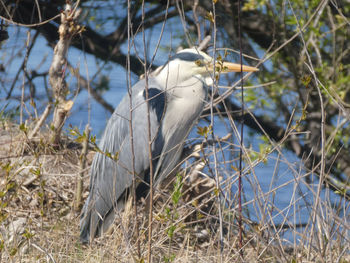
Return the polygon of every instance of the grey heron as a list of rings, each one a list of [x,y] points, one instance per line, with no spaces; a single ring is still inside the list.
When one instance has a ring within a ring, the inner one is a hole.
[[[148,116],[146,96],[146,80],[142,79],[133,86],[131,100],[128,94],[124,97],[110,118],[100,142],[99,147],[103,152],[108,152],[113,155],[118,153],[118,159],[114,160],[102,153],[97,152],[94,157],[91,168],[90,177],[90,192],[82,211],[80,226],[81,230],[80,235],[81,241],[85,243],[102,234],[108,229],[115,217],[116,212],[123,208],[126,193],[132,188],[134,174],[145,180],[152,175],[156,186],[175,168],[179,161],[183,148],[184,141],[200,116],[206,101],[208,88],[213,82],[213,58],[195,48],[181,50],[176,54],[159,70],[157,74],[148,78],[148,99],[150,124],[148,121]],[[232,63],[219,61],[215,65],[221,73],[241,71],[241,65]],[[150,127],[153,175],[150,174],[148,127]],[[257,71],[257,68],[242,65],[243,71]],[[130,131],[130,102],[132,106],[131,124],[132,134]],[[133,135],[133,151],[129,134]],[[133,160],[132,151],[134,155],[134,173],[133,175]]]

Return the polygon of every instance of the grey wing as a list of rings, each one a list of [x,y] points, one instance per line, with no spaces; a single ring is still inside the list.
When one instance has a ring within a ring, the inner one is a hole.
[[[187,118],[182,118],[180,122],[174,124],[175,127],[168,129],[162,126],[162,136],[166,138],[163,145],[160,157],[159,158],[157,168],[155,172],[155,186],[160,187],[162,182],[169,174],[173,173],[179,163],[180,158],[182,153],[185,141],[193,127],[196,123],[200,115],[202,108],[200,108],[194,115]],[[168,118],[169,113],[165,118]]]
[[[84,242],[89,242],[95,235],[101,231],[101,227],[106,228],[111,224],[113,220],[106,220],[108,214],[113,219],[117,204],[126,190],[132,185],[133,175],[133,163],[129,124],[130,114],[130,102],[129,97],[127,94],[121,102],[109,120],[102,138],[99,147],[103,152],[109,152],[112,156],[118,153],[118,160],[116,161],[102,153],[96,153],[92,164],[90,176],[90,193],[82,212],[80,239]],[[133,95],[132,99],[133,111],[132,117],[135,173],[142,177],[149,168],[148,137],[148,128],[147,107],[145,100],[144,81],[139,81],[133,88]],[[159,156],[163,146],[163,138],[160,127],[160,123],[165,110],[165,95],[163,91],[157,87],[155,83],[149,83],[150,126],[151,130],[151,137],[153,141],[152,150],[152,156]]]

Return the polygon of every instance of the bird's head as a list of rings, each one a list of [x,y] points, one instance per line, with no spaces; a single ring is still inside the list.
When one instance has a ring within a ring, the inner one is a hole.
[[[184,81],[193,77],[197,77],[203,79],[207,85],[212,84],[212,77],[214,70],[215,65],[215,74],[218,74],[232,72],[241,72],[241,65],[224,61],[216,61],[214,66],[212,57],[201,51],[195,48],[187,48],[189,49],[184,49],[175,54],[163,68],[158,76],[162,78],[166,78],[168,83],[172,79],[176,80],[176,83],[180,83]],[[258,68],[242,65],[242,72],[251,72],[258,71]]]

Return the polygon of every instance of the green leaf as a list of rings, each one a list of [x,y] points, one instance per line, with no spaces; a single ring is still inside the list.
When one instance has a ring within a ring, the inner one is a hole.
[[[19,129],[25,133],[27,133],[28,128],[26,126],[24,123],[21,123],[19,127]]]
[[[168,238],[172,238],[176,229],[176,226],[175,225],[171,225],[167,230],[167,235],[170,237]]]
[[[16,254],[18,250],[15,246],[14,248],[11,249],[9,255],[10,253],[10,257],[11,256],[17,255]]]
[[[312,78],[311,75],[307,74],[305,75],[301,78],[301,80],[304,86],[308,86]]]
[[[118,161],[119,157],[119,152],[116,152],[114,156],[113,155],[113,160]]]
[[[174,182],[174,187],[172,195],[172,200],[175,206],[176,205],[177,205],[182,195],[182,187],[183,185],[182,180],[182,176],[179,174],[177,174],[175,184]]]
[[[212,133],[212,126],[211,125],[207,126],[203,126],[205,127],[197,126],[197,134],[201,135],[199,136],[204,136],[206,140],[208,136],[208,135]]]
[[[25,231],[22,235],[23,237],[27,239],[31,239],[35,234],[31,233],[28,229],[25,229]]]
[[[205,14],[205,19],[206,19],[212,23],[214,23],[215,22],[213,13],[210,11],[211,12],[207,12],[206,16]]]

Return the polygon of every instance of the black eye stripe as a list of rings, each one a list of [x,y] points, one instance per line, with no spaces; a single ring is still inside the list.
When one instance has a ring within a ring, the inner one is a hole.
[[[188,52],[183,52],[175,55],[169,60],[171,61],[177,59],[179,59],[185,61],[192,61],[194,62],[198,60],[204,60],[204,57],[202,55]]]

